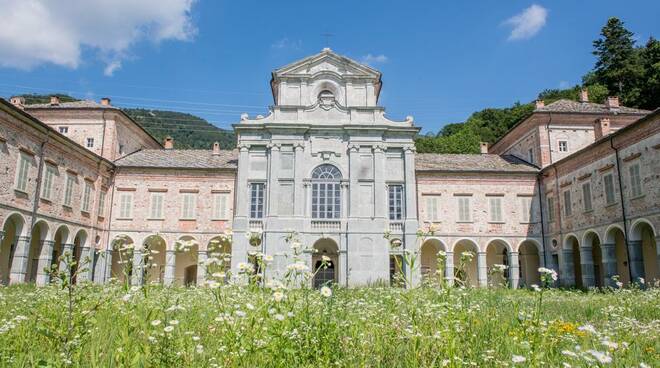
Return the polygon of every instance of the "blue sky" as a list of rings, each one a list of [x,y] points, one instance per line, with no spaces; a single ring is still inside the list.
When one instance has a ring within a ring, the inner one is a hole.
[[[446,123],[463,121],[473,112],[486,107],[505,107],[516,101],[531,102],[542,89],[565,87],[579,83],[582,75],[593,66],[592,43],[609,16],[618,16],[643,43],[652,35],[658,38],[660,7],[659,1],[637,1],[634,6],[625,1],[406,1],[312,1],[110,0],[65,0],[52,4],[46,0],[0,1],[0,17],[10,20],[0,26],[0,94],[65,92],[78,97],[98,99],[109,95],[116,106],[155,108],[189,112],[201,116],[225,129],[238,120],[241,112],[264,113],[272,102],[268,83],[273,69],[319,51],[326,45],[324,33],[330,33],[329,46],[338,53],[368,63],[383,72],[384,85],[380,100],[390,118],[399,119],[412,114],[425,131],[436,131]]]

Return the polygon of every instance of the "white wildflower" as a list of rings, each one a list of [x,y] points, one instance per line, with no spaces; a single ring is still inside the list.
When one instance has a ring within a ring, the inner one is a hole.
[[[608,364],[612,362],[612,358],[609,354],[594,350],[588,350],[587,352],[593,356],[599,363],[604,364]]]
[[[526,358],[522,356],[517,355],[513,355],[512,358],[512,362],[517,364],[518,363],[524,363],[526,360]]]
[[[159,320],[153,320],[152,322],[151,320],[151,325],[155,327],[156,326],[160,325],[161,323],[161,321]]]
[[[172,326],[167,326],[164,328],[164,332],[169,333],[173,331],[174,329],[174,327]]]
[[[332,291],[329,287],[325,286],[323,286],[320,290],[321,295],[325,297],[329,297],[332,296]]]

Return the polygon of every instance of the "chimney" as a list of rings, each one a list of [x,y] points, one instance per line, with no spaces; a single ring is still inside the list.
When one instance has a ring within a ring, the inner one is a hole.
[[[583,88],[580,92],[580,102],[585,103],[589,102],[588,94],[588,90],[585,88]]]
[[[488,145],[490,145],[486,142],[480,142],[480,150],[481,154],[487,154],[488,152]]]
[[[613,109],[617,109],[620,107],[619,102],[619,98],[616,96],[611,96],[607,98],[606,106],[611,110]]]
[[[605,136],[609,135],[610,133],[610,122],[609,118],[601,118],[596,120],[594,127],[595,141],[599,140]]]
[[[545,106],[544,101],[539,99],[535,101],[535,108],[538,109],[543,108]]]
[[[52,106],[56,106],[60,104],[60,98],[57,96],[50,96],[50,105]]]
[[[11,97],[10,102],[11,104],[20,109],[24,109],[25,102],[25,98],[23,97],[17,96],[13,96],[15,97]]]
[[[110,98],[106,97],[102,98],[101,99],[101,105],[105,106],[109,106],[111,105],[111,101]]]
[[[220,153],[220,143],[216,141],[216,142],[213,143],[212,147],[213,153],[211,154],[215,155],[219,155]]]
[[[164,148],[170,150],[168,149],[173,149],[174,143],[174,141],[172,137],[170,136],[166,136],[164,140]]]

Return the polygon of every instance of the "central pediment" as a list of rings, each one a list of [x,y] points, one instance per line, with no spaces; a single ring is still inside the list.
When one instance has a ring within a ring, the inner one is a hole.
[[[274,71],[273,76],[274,79],[287,78],[293,77],[298,78],[313,77],[323,73],[333,74],[340,78],[353,78],[380,79],[381,73],[371,67],[361,64],[354,60],[337,54],[329,49],[324,49],[322,52],[292,63]]]

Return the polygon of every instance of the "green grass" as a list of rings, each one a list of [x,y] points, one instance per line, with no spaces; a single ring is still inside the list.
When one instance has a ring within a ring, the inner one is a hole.
[[[116,284],[101,286],[76,286],[70,326],[68,316],[68,293],[54,286],[42,288],[16,286],[0,288],[0,366],[97,366],[294,367],[329,367],[532,366],[561,367],[563,362],[575,367],[598,366],[593,350],[612,358],[612,362],[601,366],[639,367],[641,363],[651,366],[660,366],[660,290],[620,290],[601,293],[553,290],[544,290],[541,314],[536,315],[540,292],[500,289],[446,289],[426,287],[409,290],[392,288],[335,289],[331,297],[324,297],[318,291],[306,289],[284,290],[285,299],[275,302],[272,290],[254,287],[222,286],[218,288],[168,288],[157,286],[131,289]],[[525,362],[514,364],[514,356],[525,357]],[[172,326],[172,332],[165,332],[165,326]]]

